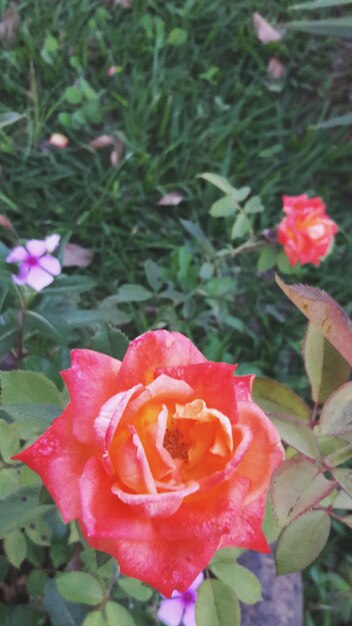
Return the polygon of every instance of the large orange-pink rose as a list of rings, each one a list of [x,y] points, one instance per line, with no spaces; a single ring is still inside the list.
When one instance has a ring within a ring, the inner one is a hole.
[[[209,362],[184,335],[160,330],[148,332],[131,343],[122,362],[103,354],[88,350],[73,350],[72,366],[62,374],[70,394],[70,403],[62,414],[36,442],[17,456],[39,474],[58,506],[65,522],[76,518],[89,544],[116,557],[123,573],[149,583],[167,596],[176,588],[183,593],[220,547],[237,546],[267,552],[269,548],[261,528],[267,491],[272,473],[283,460],[283,451],[277,431],[265,414],[252,400],[250,389],[252,376],[234,376],[235,365]]]
[[[278,227],[278,241],[283,245],[285,254],[288,258],[291,265],[299,263],[304,264],[311,263],[315,265],[319,265],[321,260],[327,255],[334,236],[338,231],[338,226],[326,213],[326,207],[321,198],[317,197],[309,198],[307,194],[303,194],[296,196],[283,196],[283,210],[286,214]]]

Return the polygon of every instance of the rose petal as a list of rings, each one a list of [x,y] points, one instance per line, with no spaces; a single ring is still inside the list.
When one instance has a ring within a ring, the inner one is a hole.
[[[30,267],[24,264],[20,265],[19,270],[17,274],[12,276],[13,281],[17,284],[22,285],[26,284],[27,280],[27,277],[30,270]]]
[[[127,493],[114,484],[111,491],[118,496],[124,503],[129,505],[135,509],[140,515],[152,518],[170,518],[180,507],[184,499],[188,496],[195,493],[199,490],[199,484],[193,481],[186,486],[175,491],[163,493],[158,493],[154,495],[146,494],[135,494]]]
[[[114,463],[118,477],[123,484],[125,486],[137,494],[157,494],[157,491],[152,473],[141,441],[134,427],[130,426],[130,435],[118,450]],[[112,491],[116,493],[113,486]]]
[[[120,367],[120,361],[103,354],[89,350],[72,350],[71,355],[72,365],[70,369],[66,370],[61,373],[69,392],[74,416],[73,431],[78,440],[84,443],[95,444],[94,421],[106,401],[116,393],[117,377]]]
[[[59,418],[58,417],[39,439],[26,449],[13,458],[25,463],[39,475],[58,506],[63,518],[66,523],[80,515],[79,479],[91,450],[77,441],[72,434],[72,410],[70,404]]]
[[[284,459],[284,453],[279,434],[273,424],[263,411],[256,404],[239,403],[238,406],[240,424],[245,425],[254,435],[250,445],[239,466],[237,472],[251,480],[251,487],[246,499],[246,505],[268,490],[272,474],[276,468],[281,464]]]
[[[155,372],[159,374],[163,373],[174,378],[183,380],[194,389],[195,398],[201,398],[206,404],[208,408],[216,409],[226,416],[234,423],[238,420],[236,405],[236,394],[235,383],[236,379],[233,374],[237,366],[223,363],[216,363],[208,361],[194,364],[189,364],[185,363],[177,367],[172,367],[158,368]]]
[[[28,257],[28,253],[26,249],[22,246],[17,246],[12,250],[8,256],[7,255],[6,261],[10,263],[14,263],[23,261]]]
[[[189,339],[180,333],[163,330],[147,332],[131,342],[123,360],[119,376],[119,390],[123,390],[141,382],[146,386],[153,381],[155,377],[154,372],[156,368],[174,367],[194,363],[198,363],[206,361],[205,357],[201,354]]]
[[[31,287],[36,291],[40,291],[52,283],[54,279],[53,276],[39,266],[30,267],[26,280],[26,284]]]
[[[95,440],[106,450],[108,450],[111,444],[117,428],[132,398],[141,393],[143,389],[143,385],[137,385],[126,391],[114,395],[105,402],[101,408],[94,422]]]
[[[161,601],[157,614],[159,619],[168,626],[178,626],[181,624],[182,618],[185,608],[184,602],[180,596],[176,598],[166,599]]]
[[[252,19],[257,38],[264,44],[267,44],[271,42],[281,40],[282,36],[279,30],[274,28],[266,19],[262,17],[259,13],[255,12],[252,17]]]
[[[253,383],[255,376],[253,375],[245,375],[241,376],[235,376],[236,394],[236,398],[237,402],[252,402],[252,389]]]
[[[39,267],[40,267],[53,276],[58,276],[61,272],[61,266],[57,258],[48,254],[46,254],[39,259],[38,263]]]
[[[27,241],[25,247],[30,255],[34,257],[39,257],[43,255],[47,252],[46,242],[42,240],[38,240],[35,239]]]
[[[263,495],[240,510],[236,522],[232,527],[229,533],[223,536],[219,548],[232,547],[241,547],[258,551],[264,553],[270,553],[270,548],[261,527],[263,522],[266,499],[265,493]]]

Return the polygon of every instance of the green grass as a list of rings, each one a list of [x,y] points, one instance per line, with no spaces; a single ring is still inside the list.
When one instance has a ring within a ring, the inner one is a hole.
[[[88,271],[100,281],[96,297],[113,294],[123,282],[148,285],[144,263],[149,259],[157,263],[170,298],[155,295],[148,306],[128,307],[133,320],[126,328],[132,335],[154,325],[168,325],[191,335],[210,358],[252,362],[257,370],[304,388],[299,350],[303,321],[273,283],[272,274],[257,276],[254,258],[247,256],[222,264],[218,271],[230,279],[222,295],[209,281],[199,279],[200,268],[211,256],[183,229],[180,218],[199,223],[214,246],[221,248],[229,242],[230,222],[209,217],[210,204],[219,197],[215,189],[196,177],[205,170],[225,175],[237,186],[248,184],[263,200],[266,211],[257,218],[256,230],[273,227],[281,218],[281,195],[309,192],[323,197],[340,230],[334,252],[321,268],[304,268],[298,279],[326,289],[352,314],[352,285],[347,269],[351,264],[352,222],[350,180],[351,146],[349,129],[312,130],[314,123],[347,112],[349,69],[344,66],[343,77],[336,75],[336,62],[344,57],[344,43],[290,33],[280,42],[264,46],[256,39],[250,20],[255,9],[275,23],[289,20],[288,2],[236,0],[178,0],[167,2],[134,0],[133,10],[124,10],[112,1],[80,0],[47,3],[42,0],[24,0],[18,3],[21,24],[11,45],[0,47],[2,111],[13,110],[26,117],[0,131],[1,172],[0,213],[7,213],[22,237],[39,237],[50,232],[72,232],[72,240],[95,250],[94,262]],[[101,133],[123,137],[125,151],[117,169],[110,166],[109,147],[95,152],[88,143]],[[265,66],[273,55],[287,66],[280,92],[269,87]],[[156,205],[163,192],[181,190],[186,200],[176,208]],[[64,132],[71,140],[66,150],[49,150],[45,143],[52,132]],[[167,40],[174,29],[182,29],[185,42],[176,46]],[[107,69],[116,64],[122,71],[108,78]],[[0,0],[0,16],[10,4]],[[238,322],[225,323],[224,315],[235,317]],[[192,294],[192,302],[184,303],[186,294]]]

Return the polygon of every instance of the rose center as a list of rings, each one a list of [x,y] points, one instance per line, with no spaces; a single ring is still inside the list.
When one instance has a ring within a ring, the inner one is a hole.
[[[177,427],[173,429],[167,429],[165,433],[163,444],[164,447],[169,453],[172,458],[178,458],[187,461],[188,459],[188,446],[186,441],[182,433]]]

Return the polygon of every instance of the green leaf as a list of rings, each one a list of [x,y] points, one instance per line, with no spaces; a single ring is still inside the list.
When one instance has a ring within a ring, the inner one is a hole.
[[[213,246],[209,240],[205,235],[201,227],[197,224],[189,220],[180,219],[181,224],[189,234],[196,239],[204,251],[211,256],[215,255],[215,250]]]
[[[52,532],[48,524],[41,518],[40,518],[35,521],[31,522],[31,524],[27,525],[25,529],[28,536],[35,544],[44,546],[48,546],[51,544],[51,540]]]
[[[8,372],[0,372],[1,394],[1,402],[6,406],[10,404],[25,403],[52,404],[52,405],[63,406],[63,400],[62,395],[52,381],[41,374],[36,372],[16,370]]]
[[[352,497],[349,496],[345,491],[341,490],[337,494],[332,503],[333,508],[336,509],[352,510]]]
[[[142,582],[136,579],[127,577],[121,577],[118,581],[120,588],[129,596],[141,602],[145,602],[149,600],[153,593],[152,589],[143,584]]]
[[[96,350],[120,360],[124,358],[130,342],[127,336],[120,330],[111,325],[109,322],[106,322],[97,332],[94,336],[91,343],[91,349]]]
[[[57,588],[64,599],[71,602],[75,602],[95,606],[103,601],[105,593],[99,581],[93,575],[79,571],[75,571],[62,574],[61,576],[56,579]]]
[[[257,264],[257,268],[258,272],[264,272],[270,269],[275,266],[277,255],[277,249],[273,246],[268,246],[261,250],[258,259]]]
[[[352,124],[352,112],[339,116],[334,117],[319,123],[312,125],[311,128],[315,130],[322,129],[326,129],[333,128],[341,126],[348,126]]]
[[[325,545],[329,535],[331,522],[329,516],[326,512],[313,510],[292,521],[289,525],[284,528],[280,534],[275,549],[275,559],[277,575],[289,574],[303,569],[312,563],[317,557]]]
[[[95,610],[87,614],[82,624],[82,626],[107,626],[107,624],[103,610]]]
[[[34,331],[47,338],[56,340],[60,344],[65,343],[63,335],[59,332],[55,326],[43,315],[41,315],[34,311],[26,311],[24,321],[24,327],[26,332]]]
[[[321,454],[317,439],[316,437],[307,425],[298,418],[296,418],[282,414],[280,415],[271,413],[270,418],[278,430],[281,438],[289,445],[307,456],[316,459],[321,459]]]
[[[227,553],[226,550],[219,550],[209,565],[210,570],[222,581],[232,588],[240,601],[249,604],[254,604],[260,601],[262,596],[262,591],[261,584],[257,577],[249,570],[236,562],[235,558]]]
[[[226,196],[213,203],[209,211],[212,216],[216,218],[221,217],[227,217],[232,216],[236,213],[237,207],[236,203],[232,196]]]
[[[5,498],[0,503],[0,538],[4,537],[7,533],[23,527],[28,523],[36,519],[45,513],[55,508],[53,505],[39,505],[38,502],[39,491],[38,487],[29,486],[21,488],[16,491]]]
[[[260,377],[256,377],[254,381],[253,390],[253,397],[255,402],[267,413],[282,413],[301,418],[307,422],[310,417],[310,410],[307,404],[295,393],[289,388],[283,384],[269,378]]]
[[[244,210],[247,214],[260,213],[264,211],[264,207],[262,203],[261,198],[258,196],[252,196],[246,203],[244,206]]]
[[[0,501],[12,493],[16,491],[19,487],[19,478],[17,473],[15,469],[11,469],[1,468],[0,475]]]
[[[49,580],[44,589],[44,605],[45,609],[49,615],[52,626],[77,626],[82,623],[82,619],[74,619],[73,613],[78,612],[73,610],[77,608],[73,605],[67,605],[67,604],[59,593],[57,589],[55,580]]]
[[[187,31],[183,29],[177,28],[173,28],[175,29],[172,29],[168,36],[167,41],[170,45],[177,46],[181,46],[187,41],[188,35]]]
[[[60,406],[50,404],[28,403],[14,403],[6,406],[6,412],[18,422],[26,426],[30,426],[42,432],[51,424],[53,420],[61,414],[62,410]]]
[[[344,17],[340,17],[316,20],[299,20],[286,23],[289,29],[308,33],[314,35],[328,36],[342,38],[352,38],[352,17],[346,16]]]
[[[333,346],[330,342],[326,340],[318,328],[309,322],[303,346],[303,354],[305,363],[305,367],[311,386],[312,398],[314,402],[322,403],[339,387],[348,381],[350,376],[351,368],[347,362]]]
[[[77,294],[93,289],[97,285],[97,281],[87,276],[76,275],[74,276],[67,276],[63,274],[58,276],[52,286],[46,287],[45,291],[45,295],[62,295],[66,296],[70,293]]]
[[[352,381],[343,385],[333,393],[330,396],[323,406],[320,418],[320,430],[323,435],[327,435],[340,436],[352,432]]]
[[[247,234],[250,229],[250,223],[247,217],[244,213],[240,213],[237,217],[233,225],[231,232],[231,239],[241,238],[246,234]]]
[[[26,117],[25,115],[14,112],[10,111],[12,112],[7,112],[0,114],[0,129],[1,129],[18,121]]]
[[[65,93],[65,97],[67,101],[71,104],[79,104],[82,100],[82,92],[80,88],[75,86],[71,87],[66,88]]]
[[[296,4],[290,7],[290,9],[295,10],[307,10],[323,8],[338,7],[345,5],[352,4],[352,0],[315,0],[306,2]]]
[[[151,292],[144,287],[140,285],[130,284],[125,284],[120,287],[117,294],[117,301],[121,303],[127,302],[137,302],[149,300],[153,296],[152,292]]]
[[[270,487],[270,494],[275,516],[280,526],[283,527],[295,518],[311,509],[336,488],[335,481],[329,481],[320,473],[319,469],[314,462],[306,458],[299,457],[290,459],[280,466],[273,475]]]
[[[31,596],[35,597],[43,595],[44,588],[49,579],[47,573],[42,570],[34,569],[29,574],[27,580],[27,587],[28,591]]]
[[[319,289],[304,285],[286,285],[277,275],[276,282],[286,295],[295,305],[321,332],[324,336],[348,362],[352,367],[352,322],[348,317],[340,306],[327,294]]]
[[[121,605],[111,601],[107,601],[105,608],[107,621],[108,626],[135,626],[135,623],[129,611]]]
[[[4,540],[4,549],[7,556],[11,564],[18,568],[19,568],[26,556],[27,550],[27,545],[26,540],[23,533],[19,530],[15,530],[7,535]]]
[[[199,626],[240,626],[240,608],[238,599],[234,591],[226,584],[219,580],[210,579],[203,582],[199,589],[197,598],[196,609],[196,621]]]
[[[5,463],[11,463],[11,458],[19,451],[20,447],[19,433],[16,424],[8,424],[5,420],[0,419],[0,453]]]
[[[216,174],[206,172],[198,175],[197,177],[202,178],[216,187],[222,191],[226,194],[231,196],[236,193],[236,189],[223,177]]]
[[[352,458],[352,443],[348,443],[347,445],[344,445],[335,451],[326,456],[324,460],[325,464],[329,467],[334,467],[344,463]]]

